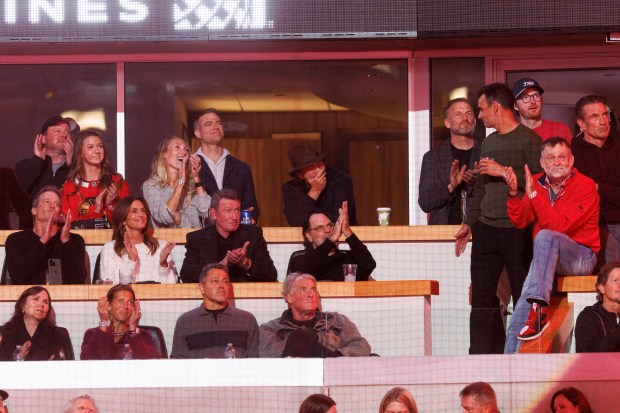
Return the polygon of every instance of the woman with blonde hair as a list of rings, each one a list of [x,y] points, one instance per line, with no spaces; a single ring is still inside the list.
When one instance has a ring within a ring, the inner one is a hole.
[[[197,155],[190,155],[190,148],[182,138],[171,136],[162,140],[157,147],[153,161],[151,175],[147,181],[143,183],[142,190],[152,212],[152,223],[155,228],[159,227],[166,228],[172,227],[183,228],[202,228],[204,221],[208,216],[211,199],[206,191],[200,178],[201,163]]]
[[[65,216],[70,209],[73,219],[72,228],[100,229],[109,228],[113,212],[118,201],[130,194],[129,186],[120,174],[116,173],[113,167],[107,160],[107,151],[102,137],[96,131],[83,131],[79,136],[74,146],[73,160],[67,180],[62,189],[62,210]]]
[[[417,407],[414,399],[411,393],[407,389],[400,387],[394,387],[384,395],[379,408],[379,413],[418,413]]]

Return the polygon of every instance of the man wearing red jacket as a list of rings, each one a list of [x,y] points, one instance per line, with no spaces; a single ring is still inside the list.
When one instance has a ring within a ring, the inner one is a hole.
[[[599,227],[599,197],[595,182],[573,168],[574,159],[568,142],[562,138],[554,137],[542,143],[540,164],[544,172],[533,176],[525,164],[526,185],[523,199],[518,198],[516,175],[510,166],[505,175],[509,198],[507,202],[508,213],[511,221],[515,227],[522,228],[534,222],[534,255],[523,288],[521,296],[516,305],[507,330],[504,353],[508,354],[517,352],[519,340],[526,341],[539,338],[549,325],[549,318],[547,312],[555,273],[577,275],[590,274],[596,264],[596,255],[600,248]]]

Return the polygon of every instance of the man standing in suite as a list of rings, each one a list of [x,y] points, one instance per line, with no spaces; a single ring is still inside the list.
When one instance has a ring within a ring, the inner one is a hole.
[[[250,167],[245,163],[233,157],[227,149],[223,147],[224,131],[221,120],[216,109],[210,108],[203,111],[194,123],[194,136],[201,141],[201,147],[196,153],[200,157],[202,166],[200,172],[200,177],[206,191],[212,198],[216,191],[226,188],[234,190],[241,199],[241,209],[246,210],[251,209],[254,222],[258,221],[260,212],[256,198],[252,173]]]

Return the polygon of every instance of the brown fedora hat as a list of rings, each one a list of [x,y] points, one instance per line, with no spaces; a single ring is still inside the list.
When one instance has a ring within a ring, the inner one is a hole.
[[[295,172],[308,166],[316,162],[324,160],[328,153],[320,153],[313,147],[307,143],[303,143],[290,148],[289,147],[288,154],[289,158],[293,168],[289,172],[290,175],[294,175]]]

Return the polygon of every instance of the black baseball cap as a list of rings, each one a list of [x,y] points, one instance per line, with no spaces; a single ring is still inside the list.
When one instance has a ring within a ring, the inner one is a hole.
[[[64,118],[61,115],[57,115],[50,118],[45,122],[41,128],[41,134],[45,134],[46,130],[51,126],[53,126],[63,122],[68,124],[72,133],[78,126],[77,122],[72,118],[68,117]]]
[[[540,94],[543,94],[544,92],[543,88],[540,86],[536,80],[529,78],[522,78],[516,82],[512,88],[512,93],[517,100],[521,94],[526,90],[530,88],[533,88],[538,90]]]

